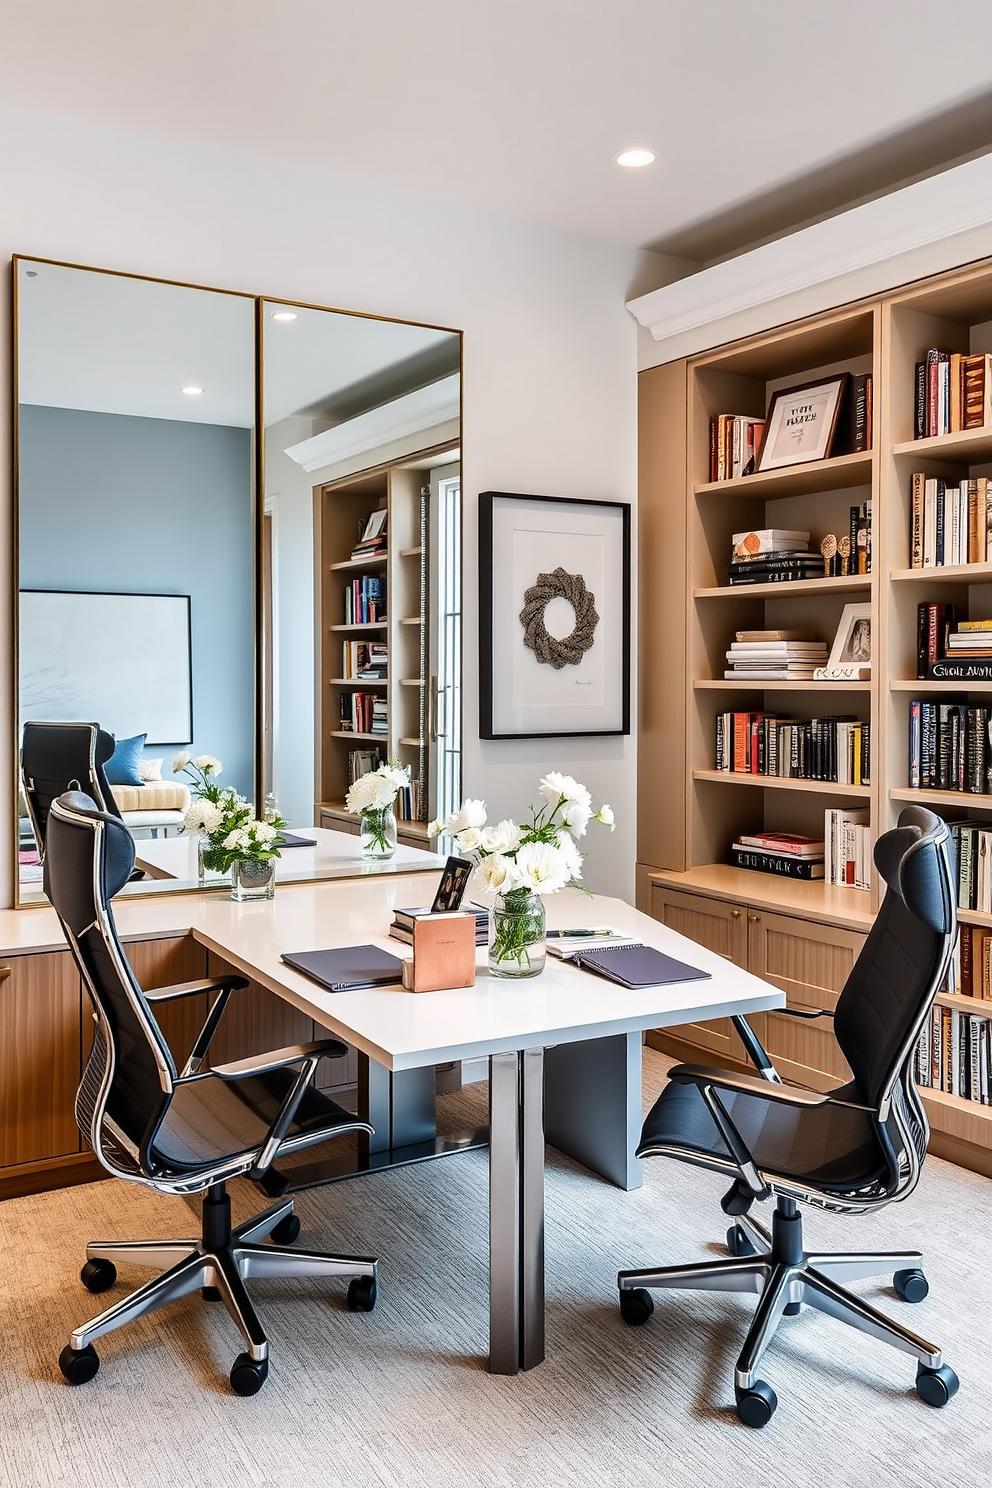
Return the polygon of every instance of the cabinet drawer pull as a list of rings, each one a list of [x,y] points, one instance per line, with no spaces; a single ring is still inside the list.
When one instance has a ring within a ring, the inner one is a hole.
[[[756,924],[760,922],[760,916],[755,914],[749,914],[747,918],[749,924]]]
[[[12,973],[12,968],[8,966],[0,966],[0,981],[8,979]]]
[[[736,920],[741,918],[742,914],[741,909],[737,908],[732,908],[730,912],[731,918]]]

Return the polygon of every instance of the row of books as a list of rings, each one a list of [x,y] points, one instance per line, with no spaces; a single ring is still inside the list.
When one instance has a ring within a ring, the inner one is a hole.
[[[364,525],[361,536],[351,555],[352,559],[368,558],[385,556],[387,549],[387,508],[379,508],[370,513]]]
[[[732,537],[732,552],[728,573],[729,583],[736,584],[778,582],[822,576],[824,571],[822,554],[809,548],[810,535],[808,531],[770,528],[734,533]]]
[[[924,360],[915,364],[915,405],[914,432],[916,438],[937,437],[945,434],[992,424],[992,357],[985,353],[963,354],[940,348],[930,348]]]
[[[341,691],[340,696],[340,730],[347,732],[387,735],[388,730],[388,716],[386,699],[381,695],[358,691]]]
[[[710,419],[710,481],[719,481],[732,479],[753,473],[765,429],[765,420],[746,415],[721,414]]]
[[[984,476],[953,483],[915,471],[911,485],[911,521],[910,566],[916,569],[992,561],[992,482]]]
[[[959,620],[955,605],[944,602],[922,602],[918,607],[917,640],[917,679],[982,681],[992,679],[992,620]]]
[[[960,996],[972,996],[980,1001],[992,1004],[992,931],[977,926],[959,925],[957,939],[943,990]]]
[[[346,585],[344,592],[344,624],[363,624],[384,622],[386,618],[386,588],[384,576],[362,574]]]
[[[388,648],[385,642],[362,642],[345,640],[343,646],[342,678],[360,680],[385,680],[388,675]]]
[[[865,809],[828,808],[824,816],[824,878],[826,883],[836,886],[870,889],[873,864],[869,824],[869,812]]]
[[[827,648],[825,642],[813,638],[812,632],[794,632],[754,631],[739,632],[726,653],[728,668],[724,672],[724,679],[808,679],[813,677],[815,668],[826,664]]]
[[[909,708],[909,762],[908,781],[910,788],[937,789],[984,795],[989,792],[990,730],[992,723],[992,710],[953,701],[914,700]]]
[[[364,775],[376,770],[386,762],[385,755],[381,749],[377,747],[372,748],[349,750],[347,757],[348,784],[351,785]]]
[[[403,820],[412,821],[426,820],[426,815],[422,813],[422,795],[420,782],[413,780],[409,785],[400,788],[397,794],[394,810],[397,817]]]
[[[992,822],[965,820],[950,824],[951,835],[956,847],[957,881],[957,903],[959,909],[979,911],[992,914]],[[986,933],[992,944],[992,937]]]
[[[985,1105],[992,1104],[990,1018],[981,1012],[972,1013],[938,1004],[933,1007],[921,1031],[915,1056],[914,1075],[918,1086],[934,1089]]]
[[[740,834],[731,846],[729,860],[732,866],[803,880],[822,880],[824,876],[824,842],[796,834],[769,833]]]
[[[717,715],[715,723],[715,769],[723,772],[832,782],[851,785],[870,784],[870,724],[849,715],[800,721],[762,712],[725,712]]]

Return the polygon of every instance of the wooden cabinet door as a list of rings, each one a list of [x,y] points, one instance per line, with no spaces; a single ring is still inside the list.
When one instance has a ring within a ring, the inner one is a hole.
[[[0,983],[0,1169],[80,1152],[80,1141],[73,1108],[81,1070],[81,986],[71,955],[66,951],[9,957],[4,962],[11,975]]]
[[[692,894],[654,884],[651,898],[651,915],[662,923],[742,967],[747,967],[747,914],[741,906],[725,901]],[[670,1030],[670,1034],[680,1041],[717,1054],[724,1060],[746,1061],[747,1056],[729,1018],[681,1025]]]
[[[787,916],[751,909],[748,913],[748,969],[786,992],[790,1006],[832,1010],[866,938],[857,932]],[[832,1019],[807,1021],[770,1012],[761,1016],[761,1027],[755,1019],[754,1027],[783,1078],[824,1090],[850,1079],[850,1073],[834,1039]]]
[[[136,978],[143,991],[201,979],[207,976],[207,952],[190,935],[124,943],[124,949]],[[207,1015],[209,1005],[208,996],[204,994],[152,1006],[152,1012],[172,1052],[177,1068],[181,1070]],[[87,1036],[86,1047],[88,1053],[89,1040]]]

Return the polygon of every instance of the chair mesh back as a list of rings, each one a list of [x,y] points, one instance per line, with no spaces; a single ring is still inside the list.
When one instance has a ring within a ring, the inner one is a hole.
[[[48,817],[52,803],[75,782],[91,797],[99,809],[119,817],[120,813],[106,779],[104,767],[114,751],[114,738],[96,723],[82,722],[28,722],[24,724],[21,759],[23,788],[34,828],[39,851],[43,857],[46,847]]]
[[[902,812],[899,827],[879,838],[875,852],[876,864],[888,887],[871,932],[838,1000],[834,1022],[836,1037],[852,1071],[861,1099],[868,1105],[877,1106],[913,1050],[913,1037],[935,996],[955,930],[952,850],[947,829],[940,819],[915,807]]]
[[[110,896],[126,881],[134,861],[133,838],[118,818],[98,810],[90,798],[78,791],[63,795],[50,812],[45,872],[45,889],[63,925],[83,979],[102,1016],[113,1054],[113,1076],[105,1108],[107,1115],[133,1146],[141,1151],[160,1120],[169,1096],[163,1088],[163,1070],[169,1083],[177,1076],[171,1055],[121,949],[109,904]],[[86,1124],[92,1120],[94,1104],[105,1075],[110,1051],[98,1036],[81,1086],[77,1113]]]

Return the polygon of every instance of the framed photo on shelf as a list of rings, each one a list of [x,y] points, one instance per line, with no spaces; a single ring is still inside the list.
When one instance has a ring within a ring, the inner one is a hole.
[[[480,736],[489,739],[630,733],[630,543],[631,511],[629,503],[485,492],[479,497],[480,615]]]
[[[844,605],[825,671],[828,678],[856,679],[867,679],[870,675],[872,655],[871,608],[869,603]]]
[[[773,394],[766,420],[764,436],[756,464],[756,471],[765,472],[791,465],[824,459],[829,456],[836,432],[840,410],[851,373],[843,372],[792,388],[778,390]]]

